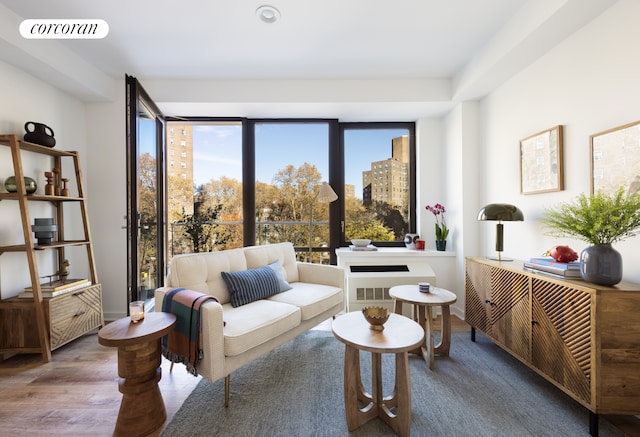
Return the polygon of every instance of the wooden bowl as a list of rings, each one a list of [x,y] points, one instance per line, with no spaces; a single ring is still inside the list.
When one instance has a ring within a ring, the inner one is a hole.
[[[362,309],[363,315],[370,325],[370,329],[377,330],[384,330],[384,323],[390,318],[391,311],[385,308],[381,307],[366,307]]]

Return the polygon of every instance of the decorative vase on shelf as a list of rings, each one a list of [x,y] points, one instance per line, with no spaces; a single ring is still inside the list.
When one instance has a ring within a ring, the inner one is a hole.
[[[436,250],[439,251],[446,251],[446,245],[447,241],[445,240],[436,240]]]
[[[621,282],[623,266],[621,254],[609,244],[595,244],[586,248],[581,252],[580,261],[580,266],[581,276],[585,281],[601,285],[614,285]]]
[[[13,193],[17,192],[17,187],[16,180],[15,176],[10,176],[5,180],[4,185],[5,188],[8,192]],[[35,192],[37,188],[37,182],[32,178],[25,176],[24,180],[26,191],[29,195]]]
[[[48,126],[44,124],[30,121],[25,124],[25,130],[24,141],[52,148],[55,146],[56,142],[53,130]]]

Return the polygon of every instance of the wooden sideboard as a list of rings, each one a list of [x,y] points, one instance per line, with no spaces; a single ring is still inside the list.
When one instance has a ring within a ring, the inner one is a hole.
[[[475,340],[475,329],[479,330],[505,350],[552,383],[589,410],[590,433],[597,436],[599,414],[640,414],[640,298],[640,284],[622,282],[614,286],[602,286],[578,280],[557,279],[549,276],[524,270],[521,261],[502,262],[468,256],[465,260],[465,319],[472,327],[472,340]]]

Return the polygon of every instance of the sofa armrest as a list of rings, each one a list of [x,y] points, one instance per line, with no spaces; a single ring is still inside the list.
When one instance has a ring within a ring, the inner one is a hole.
[[[198,373],[213,382],[225,376],[226,376],[224,346],[224,329],[223,308],[220,303],[210,300],[201,305],[202,329],[202,336],[203,358],[199,363],[197,367]],[[161,311],[164,296],[172,287],[162,287],[155,290],[155,299],[156,311]]]
[[[299,277],[300,282],[332,286],[344,289],[344,269],[341,267],[330,265],[317,264],[304,262],[297,262]]]

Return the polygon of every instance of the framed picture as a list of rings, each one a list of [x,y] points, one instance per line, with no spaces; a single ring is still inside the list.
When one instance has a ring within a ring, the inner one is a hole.
[[[561,124],[552,128],[527,137],[520,142],[520,148],[521,194],[531,194],[564,190],[563,171],[563,128]]]
[[[640,120],[632,123],[621,126],[599,133],[590,136],[591,150],[591,193],[602,191],[609,193],[616,192],[621,186],[628,192],[640,192]]]

